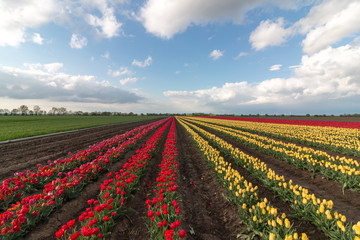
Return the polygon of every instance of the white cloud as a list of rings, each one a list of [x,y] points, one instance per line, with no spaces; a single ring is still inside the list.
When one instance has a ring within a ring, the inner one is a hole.
[[[147,31],[159,37],[167,39],[171,38],[176,34],[184,31],[189,27],[193,25],[205,25],[209,23],[228,21],[232,21],[236,24],[241,24],[246,15],[246,12],[257,7],[264,6],[275,5],[281,8],[295,8],[302,2],[296,1],[268,0],[221,0],[199,0],[195,1],[191,0],[174,0],[170,1],[166,0],[148,0],[140,10],[138,18],[142,23]]]
[[[52,63],[48,64],[44,64],[43,66],[46,71],[50,73],[54,73],[56,72],[62,68],[63,68],[63,63]]]
[[[224,52],[224,51],[217,50],[213,50],[209,55],[209,58],[213,58],[211,59],[216,60],[223,56]]]
[[[123,85],[127,84],[128,83],[134,83],[139,79],[135,77],[127,77],[129,78],[122,79],[120,80],[120,84]]]
[[[326,1],[312,9],[306,18],[300,20],[294,27],[300,27],[302,32],[307,32],[306,36],[302,43],[304,52],[309,54],[313,54],[341,40],[346,37],[356,33],[360,31],[360,20],[359,16],[360,10],[360,2],[356,0],[354,1],[333,1]]]
[[[27,1],[0,1],[0,14],[1,18],[0,25],[0,46],[18,46],[26,41],[27,28],[35,28],[47,23],[51,22],[57,15],[58,9],[58,3],[54,0],[31,0]]]
[[[86,46],[87,44],[87,38],[82,36],[78,34],[72,34],[71,39],[69,44],[71,48],[81,49],[82,48]]]
[[[114,71],[110,69],[108,71],[108,75],[115,77],[126,76],[130,76],[136,73],[130,70],[126,67],[121,67],[120,70]]]
[[[39,33],[34,33],[32,37],[32,41],[37,44],[41,45],[43,44],[43,40],[44,40],[40,35]]]
[[[143,61],[145,62],[142,62],[136,59],[133,60],[132,65],[133,65],[143,68],[151,65],[152,63],[152,58],[151,56],[147,56],[149,57]]]
[[[96,29],[97,34],[102,37],[109,38],[115,37],[120,35],[122,23],[117,21],[116,17],[114,13],[114,8],[109,7],[111,8],[106,7],[108,8],[101,8],[102,16],[101,18],[95,15],[91,14],[87,14],[86,19],[87,23],[90,25],[95,27]]]
[[[30,64],[28,63],[23,65],[27,68],[17,68],[4,66],[0,66],[0,76],[2,80],[0,83],[0,96],[11,99],[41,99],[49,101],[66,102],[103,103],[109,104],[116,103],[133,103],[139,101],[141,97],[131,92],[113,86],[107,81],[99,81],[94,75],[71,75],[61,72],[56,72],[62,67],[62,63],[40,64]]]
[[[107,50],[105,53],[100,56],[107,59],[111,58],[110,57],[110,54]]]
[[[170,98],[175,105],[184,107],[184,103],[191,102],[193,108],[202,109],[212,112],[221,112],[225,109],[229,110],[230,105],[233,112],[235,108],[244,107],[259,107],[263,105],[264,109],[271,104],[285,106],[289,106],[289,109],[299,106],[305,111],[310,101],[312,108],[318,107],[317,112],[323,112],[324,104],[322,103],[334,100],[338,105],[350,98],[360,99],[360,71],[358,64],[360,61],[360,41],[355,41],[352,43],[336,48],[328,47],[311,56],[303,55],[301,63],[298,67],[293,69],[293,76],[289,78],[276,78],[265,80],[256,84],[252,84],[244,81],[232,83],[227,83],[222,86],[192,91],[170,91],[164,92],[164,95]],[[360,101],[357,101],[357,107],[359,107]],[[331,108],[327,110],[331,113]]]
[[[249,54],[246,52],[241,52],[233,59],[236,60],[237,60],[244,56],[247,56]]]
[[[275,21],[268,20],[262,21],[258,27],[251,33],[249,40],[255,50],[260,50],[270,46],[278,46],[284,43],[291,37],[297,34],[305,35],[305,39],[302,41],[303,51],[308,54],[313,54],[334,44],[349,36],[352,36],[360,31],[360,18],[358,17],[360,10],[360,2],[357,0],[346,0],[342,1],[332,0],[326,0],[319,3],[311,8],[307,16],[294,23],[291,27],[285,28],[284,23],[284,19],[280,18]]]
[[[276,71],[281,70],[279,69],[283,66],[281,64],[277,64],[272,66],[268,69],[271,71]]]
[[[256,50],[260,50],[265,48],[269,46],[278,46],[285,42],[291,33],[292,32],[284,28],[284,19],[279,17],[276,21],[272,21],[268,20],[264,21],[261,21],[260,25],[251,33],[249,40],[252,45],[252,47]]]

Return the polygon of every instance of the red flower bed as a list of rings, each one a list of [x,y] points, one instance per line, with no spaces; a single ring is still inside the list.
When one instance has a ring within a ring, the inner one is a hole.
[[[163,160],[159,166],[161,170],[156,180],[156,184],[153,189],[154,195],[152,199],[148,199],[145,201],[148,210],[147,215],[149,223],[148,227],[151,239],[164,239],[169,240],[182,238],[186,236],[185,231],[179,228],[180,222],[179,218],[180,210],[177,199],[176,193],[177,185],[175,184],[178,165],[176,161],[177,154],[175,128],[175,123],[173,120],[165,145],[165,149],[163,153]]]
[[[16,172],[14,177],[4,180],[0,187],[0,209],[6,210],[10,204],[16,201],[20,201],[21,196],[25,193],[29,193],[34,190],[43,188],[45,184],[49,183],[50,181],[62,176],[65,173],[72,171],[77,167],[87,162],[91,162],[91,161],[107,152],[109,149],[118,147],[134,135],[141,133],[142,137],[144,135],[163,122],[164,121],[157,121],[159,122],[152,123],[136,128],[121,135],[117,135],[110,139],[104,140],[102,142],[91,145],[88,149],[80,151],[67,158],[62,159],[58,159],[53,162],[49,160],[47,165],[42,166],[38,164],[38,169],[34,173],[27,169],[26,173],[22,172]]]
[[[81,224],[81,229],[77,230],[76,227],[69,227],[69,222],[61,227],[56,234],[56,238],[67,239],[77,239],[100,238],[107,237],[111,232],[111,230],[115,224],[114,219],[126,211],[123,206],[126,200],[131,196],[131,192],[138,186],[139,179],[146,170],[148,162],[151,158],[153,153],[165,130],[169,126],[170,120],[165,125],[158,129],[150,139],[139,149],[136,152],[123,166],[121,170],[117,172],[108,174],[109,179],[106,179],[101,185],[101,191],[98,196],[98,200],[91,199],[86,202],[90,205],[79,217],[78,220]],[[72,220],[75,224],[76,219]]]
[[[16,204],[12,204],[12,207],[0,215],[0,235],[6,236],[6,239],[16,239],[26,234],[36,223],[45,218],[52,212],[54,208],[62,205],[62,202],[75,197],[79,194],[85,185],[93,179],[97,178],[104,168],[109,168],[112,162],[116,161],[124,152],[129,146],[133,146],[136,142],[144,137],[145,133],[153,129],[151,126],[131,138],[120,144],[115,148],[109,149],[105,154],[101,154],[92,161],[84,163],[80,167],[76,167],[73,171],[69,171],[66,173],[61,173],[57,179],[51,181],[43,187],[45,187],[43,193],[31,195],[31,196],[24,198]],[[159,122],[162,123],[167,120],[163,120]]]

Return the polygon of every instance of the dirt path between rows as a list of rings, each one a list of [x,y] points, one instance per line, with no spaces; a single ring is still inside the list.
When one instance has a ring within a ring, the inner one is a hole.
[[[183,217],[181,222],[182,227],[187,233],[187,239],[205,239],[209,240],[222,239],[227,240],[236,239],[239,232],[243,230],[246,226],[240,222],[238,215],[238,207],[224,198],[227,194],[225,188],[218,182],[215,173],[208,167],[191,139],[182,126],[177,121],[176,128],[178,153],[179,173],[179,177],[178,182],[179,186],[178,191],[182,201],[180,205],[181,213]]]
[[[327,179],[320,175],[316,175],[314,178],[312,173],[306,170],[297,169],[286,162],[272,156],[267,155],[242,144],[231,138],[207,128],[208,131],[223,139],[247,154],[258,158],[265,162],[269,168],[273,169],[278,175],[283,175],[288,182],[291,178],[295,184],[298,184],[308,189],[310,194],[314,193],[316,197],[323,199],[332,200],[334,203],[334,209],[345,215],[350,222],[357,223],[360,219],[360,194],[350,190],[345,190],[344,195],[342,192],[342,185],[336,182]]]
[[[3,144],[0,145],[0,181],[13,176],[13,173],[30,169],[35,169],[37,163],[44,164],[49,160],[55,160],[67,156],[69,152],[76,152],[88,148],[88,146],[100,141],[111,138],[116,135],[124,133],[126,131],[142,125],[160,120],[161,119],[151,119],[142,121],[126,123],[89,129],[80,130],[76,132],[66,133],[53,136],[49,136],[33,139]]]

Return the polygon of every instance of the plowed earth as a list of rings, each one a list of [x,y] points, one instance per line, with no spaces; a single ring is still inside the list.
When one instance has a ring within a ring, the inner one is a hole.
[[[66,133],[57,135],[42,137],[17,142],[13,142],[2,144],[0,144],[0,181],[13,176],[13,173],[35,168],[38,163],[43,164],[47,163],[48,160],[55,160],[66,156],[70,152],[76,152],[80,150],[88,148],[88,146],[101,141],[123,133],[136,127],[159,120],[159,119],[148,120],[121,124],[80,130],[76,132]]]

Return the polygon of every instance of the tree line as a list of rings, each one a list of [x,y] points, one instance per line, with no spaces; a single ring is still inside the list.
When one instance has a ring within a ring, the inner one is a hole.
[[[32,109],[30,108],[26,105],[21,105],[20,107],[12,109],[13,110],[5,109],[0,109],[0,115],[67,115],[90,116],[135,116],[139,115],[144,116],[144,115],[151,116],[166,116],[173,115],[175,114],[165,113],[150,113],[142,114],[144,113],[139,114],[131,112],[128,113],[124,112],[94,111],[95,112],[77,111],[71,111],[64,107],[53,107],[49,110],[48,111],[41,109],[41,107],[37,105],[35,105]]]

